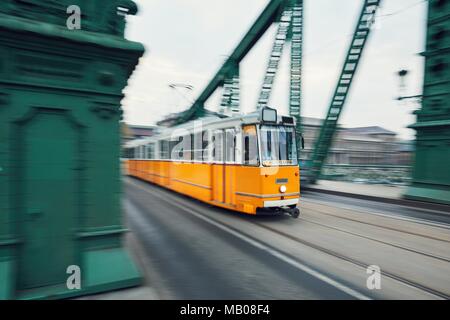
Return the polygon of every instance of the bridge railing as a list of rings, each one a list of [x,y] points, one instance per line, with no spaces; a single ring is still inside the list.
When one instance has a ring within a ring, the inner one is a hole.
[[[376,164],[372,165],[368,164],[363,165],[343,164],[326,164],[320,178],[323,180],[329,180],[353,182],[376,184],[391,184],[406,185],[410,183],[411,177],[412,166],[406,165],[382,165]]]

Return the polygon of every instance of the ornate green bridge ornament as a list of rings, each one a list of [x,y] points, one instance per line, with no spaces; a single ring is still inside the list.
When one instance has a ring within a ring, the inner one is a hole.
[[[119,122],[122,114],[121,105],[122,91],[144,51],[143,45],[123,39],[126,15],[138,13],[136,5],[128,0],[3,0],[0,6],[0,299],[61,298],[138,285],[141,280],[140,274],[120,242],[124,233],[121,213],[120,152]]]

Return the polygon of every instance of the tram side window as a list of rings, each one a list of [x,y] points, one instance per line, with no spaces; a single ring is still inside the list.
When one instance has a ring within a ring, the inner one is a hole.
[[[169,157],[171,160],[178,161],[182,159],[183,146],[182,141],[183,143],[183,138],[181,137],[175,137],[177,138],[173,138],[169,143]]]
[[[153,159],[155,158],[155,154],[154,145],[152,142],[152,144],[148,144],[147,147],[147,159]]]
[[[198,161],[202,161],[203,159],[203,132],[198,132],[200,133],[196,133],[193,137],[194,138],[192,142],[193,144],[193,160]]]
[[[202,161],[204,162],[208,162],[209,160],[209,132],[207,131],[203,131],[202,134]]]
[[[160,159],[164,160],[168,160],[169,158],[169,141],[165,140],[163,140],[159,142],[160,144]]]
[[[223,154],[223,149],[224,151],[223,144],[224,141],[223,136],[223,131],[219,130],[214,132],[213,137],[213,156],[214,162],[223,162],[224,159]]]
[[[188,161],[194,160],[193,159],[193,152],[194,148],[193,143],[193,134],[186,136],[183,139],[183,160]]]
[[[236,161],[236,131],[233,129],[227,129],[225,132],[225,139],[226,147],[225,145],[226,151],[226,157],[225,161],[228,163],[235,163]]]
[[[260,165],[259,164],[258,143],[256,125],[252,125],[248,126],[243,126],[243,165],[254,166]]]
[[[134,149],[128,148],[126,149],[125,150],[125,158],[130,159],[135,158],[132,156],[134,152]]]

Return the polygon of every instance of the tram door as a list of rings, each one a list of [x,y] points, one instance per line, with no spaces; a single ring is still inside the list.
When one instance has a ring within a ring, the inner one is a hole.
[[[225,178],[224,179],[225,183],[224,188],[225,188],[224,197],[225,198],[224,202],[228,204],[234,204],[235,181],[235,177],[236,167],[235,168],[236,160],[236,133],[235,129],[226,129],[224,132],[225,137],[224,141],[225,145],[224,159],[225,165],[224,174]]]
[[[225,153],[224,142],[224,130],[217,130],[213,132],[212,140],[213,146],[212,154],[213,158],[212,172],[213,186],[213,201],[224,203],[225,201],[225,190],[224,186],[226,182],[225,182],[224,151]]]
[[[235,162],[235,147],[236,141],[234,129],[226,129],[224,130],[216,130],[213,134],[213,157],[214,161],[213,168],[213,200],[221,203],[232,204],[233,202],[233,190],[235,169],[233,165]]]

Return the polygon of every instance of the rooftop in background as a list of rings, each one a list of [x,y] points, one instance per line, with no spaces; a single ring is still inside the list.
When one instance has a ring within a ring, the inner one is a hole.
[[[125,124],[127,123],[122,123],[122,136],[124,140],[131,140],[143,138],[150,137],[156,134],[158,127],[156,126],[133,125]]]
[[[370,126],[368,127],[346,128],[346,131],[354,133],[372,135],[389,135],[394,136],[398,135],[394,132],[378,126]]]
[[[145,137],[154,135],[157,128],[156,126],[142,126],[132,125],[128,125],[128,127],[133,135],[137,136],[141,136]]]
[[[169,115],[158,123],[158,125],[151,126],[137,125],[126,125],[131,132],[126,136],[133,137],[131,139],[150,137],[154,135],[159,128],[170,127],[174,122],[174,121],[181,113],[175,113]],[[397,136],[397,133],[379,126],[358,127],[352,128],[348,128],[340,125],[337,127],[349,134],[353,134],[356,136],[364,136],[364,140],[368,138],[367,136],[389,136],[393,137]],[[309,127],[319,127],[322,125],[323,119],[308,117],[302,117],[302,125]],[[210,119],[213,117],[222,118],[225,116],[205,109],[206,113],[203,119]]]

